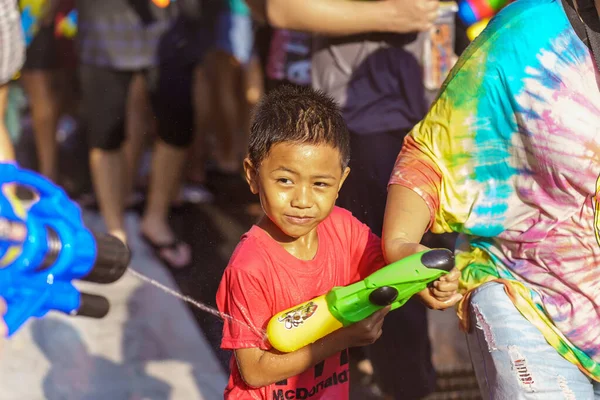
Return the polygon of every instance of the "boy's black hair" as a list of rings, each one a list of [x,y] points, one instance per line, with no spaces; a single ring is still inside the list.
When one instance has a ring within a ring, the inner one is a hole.
[[[266,95],[255,109],[249,137],[248,156],[254,166],[259,167],[261,162],[268,154],[273,145],[284,142],[315,144],[326,144],[339,150],[343,169],[347,168],[350,158],[349,134],[339,108],[333,99],[324,93],[308,87],[299,87],[288,85],[284,85],[273,90]]]

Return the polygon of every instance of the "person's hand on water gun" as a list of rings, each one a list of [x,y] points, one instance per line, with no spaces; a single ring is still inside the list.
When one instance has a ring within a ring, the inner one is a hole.
[[[430,309],[439,310],[443,310],[451,307],[461,300],[463,296],[458,293],[458,289],[460,276],[460,272],[455,266],[449,273],[442,276],[433,282],[428,287],[417,294],[422,303]],[[399,250],[406,256],[431,249],[418,243],[407,243],[398,246],[403,250]]]

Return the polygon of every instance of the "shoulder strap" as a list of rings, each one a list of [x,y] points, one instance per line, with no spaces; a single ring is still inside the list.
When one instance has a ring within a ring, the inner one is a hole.
[[[596,66],[600,72],[600,19],[593,0],[577,0],[578,7],[578,11],[576,11],[571,0],[564,0],[563,2],[567,15],[577,34],[581,36],[585,35],[587,39],[587,44],[591,51],[596,62]]]

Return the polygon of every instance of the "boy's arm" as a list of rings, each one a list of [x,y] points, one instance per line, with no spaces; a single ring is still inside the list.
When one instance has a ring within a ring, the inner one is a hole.
[[[393,0],[371,1],[329,0],[246,0],[256,17],[278,28],[296,30],[333,36],[340,36],[371,32],[390,32],[403,33],[427,30],[437,17],[438,0]]]
[[[380,336],[384,317],[390,309],[383,309],[362,321],[338,330],[308,346],[293,352],[284,354],[272,349],[262,331],[273,315],[272,306],[268,300],[274,296],[267,285],[265,276],[257,276],[236,268],[227,267],[217,294],[217,303],[219,311],[231,317],[224,320],[222,347],[234,351],[241,376],[250,387],[262,387],[299,374],[336,353],[349,347],[369,345]],[[239,255],[235,261],[247,264],[261,262],[254,252],[248,252],[248,258]]]
[[[374,343],[380,336],[385,315],[390,311],[388,306],[362,321],[336,331],[309,345],[290,353],[280,353],[273,349],[267,351],[257,348],[247,348],[234,350],[240,373],[247,385],[251,387],[263,387],[300,374],[315,365],[333,355],[349,347],[364,346]]]

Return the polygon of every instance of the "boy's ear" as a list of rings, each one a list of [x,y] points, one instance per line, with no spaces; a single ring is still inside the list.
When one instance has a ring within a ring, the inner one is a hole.
[[[251,191],[254,194],[258,194],[259,191],[258,174],[257,168],[256,168],[248,157],[246,157],[243,162],[244,174]]]
[[[340,181],[338,189],[338,194],[336,195],[336,199],[339,195],[339,192],[341,189],[344,183],[350,172],[350,168],[348,167],[346,167],[343,172]]]

